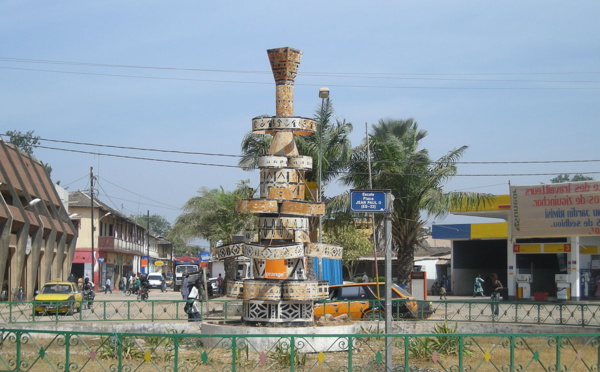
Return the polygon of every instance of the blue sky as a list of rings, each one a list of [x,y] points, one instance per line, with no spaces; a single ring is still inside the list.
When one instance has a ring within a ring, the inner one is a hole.
[[[160,1],[45,2],[7,1],[0,3],[0,121],[2,130],[31,130],[44,139],[133,147],[238,155],[242,136],[251,129],[251,117],[275,113],[274,84],[265,50],[288,45],[304,52],[296,87],[295,115],[311,117],[320,104],[318,87],[329,87],[336,117],[354,123],[353,144],[363,139],[366,123],[372,124],[383,118],[414,118],[429,134],[423,143],[435,159],[461,145],[469,146],[463,162],[530,162],[525,164],[460,164],[459,175],[445,189],[508,193],[508,182],[519,185],[546,183],[552,175],[522,176],[528,174],[571,172],[598,172],[598,162],[572,163],[530,163],[538,161],[597,160],[600,110],[600,1],[329,1],[291,1],[172,2]],[[202,186],[232,189],[239,180],[248,179],[258,187],[258,172],[247,173],[235,168],[163,163],[41,149],[34,151],[37,158],[53,166],[53,179],[72,190],[89,188],[89,167],[99,176],[100,199],[125,213],[157,213],[173,222],[182,206]],[[44,146],[123,155],[235,166],[237,158],[131,151],[45,142]],[[346,190],[342,185],[329,185],[329,195]]]

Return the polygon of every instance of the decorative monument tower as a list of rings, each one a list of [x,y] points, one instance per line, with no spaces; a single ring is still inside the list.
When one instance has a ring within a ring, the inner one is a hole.
[[[312,325],[314,316],[313,307],[314,300],[328,298],[328,282],[309,280],[307,276],[308,259],[316,258],[342,259],[342,247],[310,242],[309,217],[325,214],[324,204],[305,200],[305,172],[312,170],[312,157],[299,155],[295,141],[295,135],[311,136],[315,134],[317,124],[311,119],[294,116],[294,83],[302,54],[299,50],[286,47],[267,50],[276,85],[276,116],[252,118],[252,130],[254,134],[272,135],[273,139],[267,154],[257,159],[260,170],[260,198],[245,200],[237,204],[237,211],[257,214],[259,219],[258,231],[243,243],[222,246],[212,249],[212,260],[243,256],[252,259],[253,279],[229,281],[227,287],[229,296],[243,299],[242,321],[246,324],[264,325],[299,326]]]

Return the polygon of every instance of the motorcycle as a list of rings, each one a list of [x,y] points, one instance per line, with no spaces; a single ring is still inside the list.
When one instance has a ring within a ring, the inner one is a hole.
[[[148,300],[149,294],[148,296],[149,289],[143,286],[139,289],[139,291],[137,295],[137,300],[144,300],[142,301]]]
[[[131,286],[133,287],[127,287],[125,294],[126,296],[130,296],[132,294],[137,295],[139,292],[139,287],[135,285]]]
[[[95,294],[93,290],[91,289],[84,289],[83,292],[83,303],[85,308],[89,309],[92,307],[93,301],[95,297]]]

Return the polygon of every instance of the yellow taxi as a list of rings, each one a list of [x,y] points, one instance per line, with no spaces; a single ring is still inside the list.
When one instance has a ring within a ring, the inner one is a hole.
[[[44,284],[44,285],[34,299],[34,310],[37,315],[48,313],[66,313],[71,314],[81,311],[82,301],[82,294],[75,283],[59,281],[54,281]]]
[[[385,308],[384,300],[385,296],[385,283],[354,283],[329,286],[329,300],[315,303],[314,308],[314,314],[316,317],[328,314],[335,316],[343,314],[347,314],[350,319],[383,319]],[[407,318],[428,317],[433,314],[430,304],[423,302],[420,310],[418,301],[413,297],[403,288],[395,284],[392,284],[392,308],[393,318],[398,319]],[[379,284],[379,293],[376,292]]]

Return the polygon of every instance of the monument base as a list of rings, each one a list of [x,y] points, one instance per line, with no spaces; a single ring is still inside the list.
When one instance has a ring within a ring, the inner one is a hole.
[[[232,347],[232,339],[224,336],[233,335],[239,337],[235,340],[237,349],[242,349],[248,346],[249,350],[261,352],[272,350],[278,345],[287,347],[291,346],[289,336],[303,335],[294,339],[295,352],[308,353],[347,351],[349,346],[347,338],[339,338],[334,335],[350,335],[358,332],[357,324],[349,324],[329,326],[291,327],[280,328],[272,327],[249,327],[239,322],[204,322],[201,326],[202,336],[216,335],[213,337],[202,337],[203,347],[228,349]],[[251,337],[245,338],[244,335],[261,335],[261,337]],[[313,337],[309,335],[333,335],[322,337]]]

